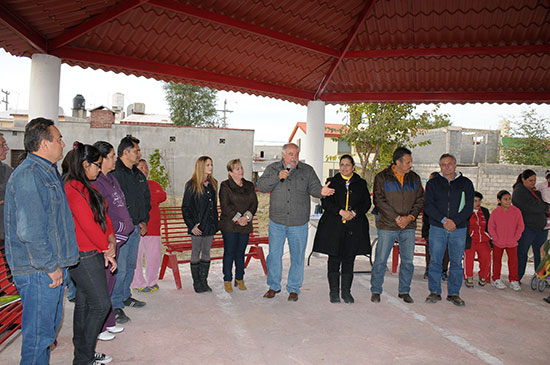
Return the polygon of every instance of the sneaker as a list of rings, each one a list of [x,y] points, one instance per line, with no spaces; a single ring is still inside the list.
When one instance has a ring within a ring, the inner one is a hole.
[[[102,353],[98,353],[96,352],[94,356],[95,362],[95,363],[104,364],[110,363],[112,361],[112,357],[109,355]]]
[[[521,289],[521,288],[518,281],[514,281],[510,282],[510,287],[515,291],[520,291]]]
[[[156,291],[160,290],[159,289],[159,288],[158,284],[156,284],[152,286],[149,286],[149,288],[151,292]]]
[[[140,293],[148,294],[149,293],[152,291],[150,287],[147,287],[143,288],[134,288],[133,291]]]
[[[130,321],[130,318],[126,315],[122,309],[118,308],[117,308],[113,311],[115,311],[115,317],[116,323],[121,324],[122,324],[126,323]]]
[[[124,305],[128,307],[142,307],[146,305],[146,302],[140,301],[134,298],[131,297],[123,301]]]
[[[471,288],[475,287],[474,286],[474,282],[472,277],[468,277],[465,281],[465,286]]]
[[[496,287],[498,289],[506,289],[506,285],[499,279],[492,281],[492,286]]]
[[[116,338],[116,336],[110,332],[106,330],[106,331],[101,332],[98,336],[98,340],[104,341],[108,341],[112,340]]]
[[[116,326],[108,327],[106,327],[106,330],[111,333],[119,333],[123,331],[124,329],[123,327],[114,325]]]
[[[481,286],[485,286],[487,282],[487,279],[481,278],[479,278],[479,280],[478,284]]]
[[[448,276],[447,272],[443,272],[441,276],[441,280],[444,282],[446,282],[448,280]]]

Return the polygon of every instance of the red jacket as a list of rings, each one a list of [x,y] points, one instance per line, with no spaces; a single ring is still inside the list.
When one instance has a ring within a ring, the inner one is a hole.
[[[147,236],[160,236],[160,209],[159,205],[167,199],[167,195],[159,183],[153,180],[148,180],[149,187],[151,196],[151,208],[149,212],[149,219],[147,227]]]
[[[95,221],[93,213],[89,205],[89,195],[87,190],[82,183],[76,180],[71,180],[64,184],[68,202],[74,219],[76,237],[79,248],[79,251],[89,251],[96,250],[102,252],[108,249],[108,236],[114,233],[111,218],[106,214],[106,232],[103,231],[99,223]]]
[[[490,237],[487,231],[487,223],[486,218],[481,209],[473,212],[470,218],[469,225],[469,231],[468,233],[472,240],[472,244],[485,243],[490,243]]]

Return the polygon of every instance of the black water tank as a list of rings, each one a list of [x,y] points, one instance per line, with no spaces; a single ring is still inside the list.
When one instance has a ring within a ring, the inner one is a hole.
[[[76,110],[84,110],[85,108],[85,101],[84,97],[80,94],[77,94],[73,99],[73,109]]]

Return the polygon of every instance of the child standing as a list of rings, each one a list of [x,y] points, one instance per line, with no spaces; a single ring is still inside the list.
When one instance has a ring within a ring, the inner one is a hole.
[[[499,289],[506,289],[505,285],[500,279],[502,254],[505,249],[508,257],[509,280],[511,288],[516,291],[520,290],[518,275],[518,262],[517,251],[518,241],[521,236],[524,229],[523,219],[520,210],[512,205],[512,200],[511,195],[507,190],[502,190],[496,195],[499,205],[492,213],[489,223],[489,232],[493,239],[493,286]]]
[[[466,281],[465,283],[466,287],[474,287],[473,274],[473,270],[475,253],[477,252],[479,263],[479,285],[484,287],[490,275],[491,256],[490,237],[487,231],[490,215],[488,209],[481,206],[483,195],[476,191],[474,194],[474,210],[469,220],[468,233],[466,240],[465,261]]]

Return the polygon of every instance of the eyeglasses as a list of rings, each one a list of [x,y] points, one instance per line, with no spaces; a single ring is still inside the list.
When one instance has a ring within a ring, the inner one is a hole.
[[[101,163],[97,164],[99,163],[94,162],[90,163],[96,166],[100,169],[101,169]]]
[[[8,148],[8,144],[6,143],[2,143],[1,146],[3,149]]]

